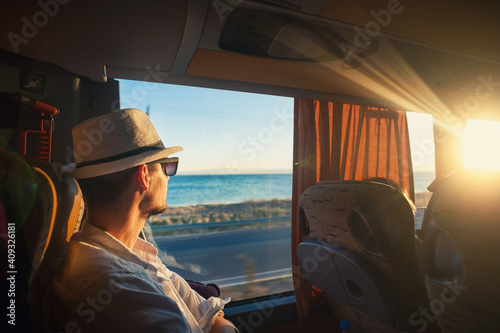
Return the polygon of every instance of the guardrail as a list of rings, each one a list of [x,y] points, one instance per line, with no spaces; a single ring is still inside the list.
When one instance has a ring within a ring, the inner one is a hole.
[[[212,228],[225,227],[240,226],[262,224],[273,222],[283,222],[291,220],[291,216],[282,216],[278,217],[271,217],[251,219],[226,221],[194,223],[186,224],[159,225],[150,225],[153,232],[157,231],[174,230],[184,230],[196,228]]]

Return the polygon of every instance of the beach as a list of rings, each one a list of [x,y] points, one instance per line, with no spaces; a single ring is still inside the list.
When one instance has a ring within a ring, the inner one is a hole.
[[[202,204],[187,206],[168,207],[166,211],[160,215],[150,217],[149,222],[152,225],[162,225],[187,224],[207,222],[232,221],[271,217],[291,216],[291,199],[272,199],[270,200],[248,200],[240,203],[226,204]]]

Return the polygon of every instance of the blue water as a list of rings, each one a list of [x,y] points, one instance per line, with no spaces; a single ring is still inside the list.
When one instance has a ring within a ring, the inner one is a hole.
[[[200,204],[226,203],[236,203],[251,200],[290,199],[292,191],[292,174],[255,174],[253,175],[177,175],[169,179],[167,200],[168,206],[180,206]]]
[[[435,173],[433,172],[415,172],[414,175],[414,181],[415,191],[416,193],[421,192],[428,192],[427,187],[434,181],[435,177]]]
[[[167,200],[168,206],[181,206],[201,204],[236,203],[251,200],[290,199],[292,195],[292,174],[255,174],[253,175],[177,175],[170,178]],[[433,173],[415,173],[415,192],[423,192],[434,179]]]

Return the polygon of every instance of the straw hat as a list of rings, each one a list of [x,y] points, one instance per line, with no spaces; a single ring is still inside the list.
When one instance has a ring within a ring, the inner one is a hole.
[[[83,122],[74,127],[72,132],[75,163],[62,167],[62,171],[75,178],[80,179],[100,176],[120,171],[143,164],[161,160],[176,152],[184,150],[178,146],[165,148],[156,130],[146,114],[142,111],[135,109],[125,109],[93,118]]]

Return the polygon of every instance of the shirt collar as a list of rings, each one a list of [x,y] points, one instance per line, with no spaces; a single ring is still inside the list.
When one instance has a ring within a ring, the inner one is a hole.
[[[126,245],[106,231],[96,226],[85,220],[80,231],[74,235],[75,241],[80,241],[97,246],[123,259],[137,263],[147,268],[150,264],[147,262],[147,258],[143,254],[156,256],[159,252],[154,245],[138,237],[133,249],[129,249]]]
[[[132,251],[137,254],[141,253],[145,253],[147,255],[151,255],[156,257],[158,254],[158,249],[152,244],[138,237],[137,241],[136,242]]]

